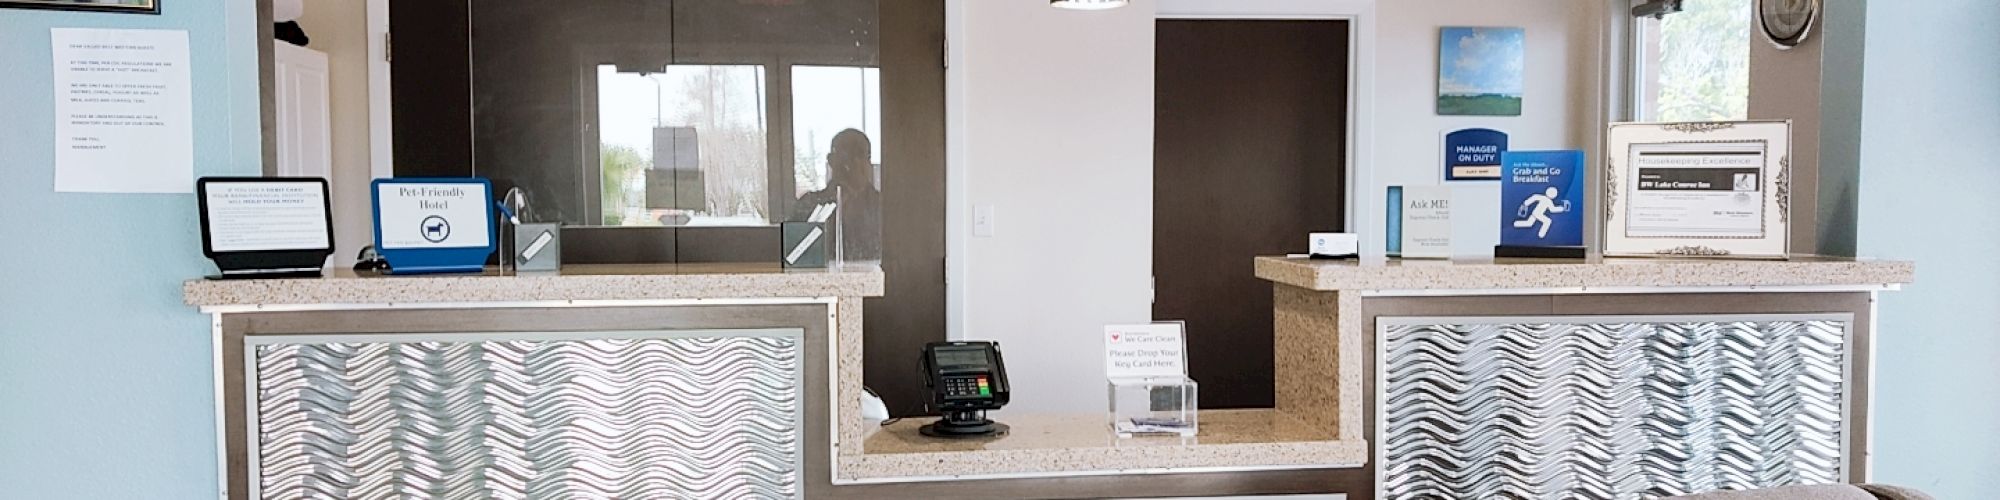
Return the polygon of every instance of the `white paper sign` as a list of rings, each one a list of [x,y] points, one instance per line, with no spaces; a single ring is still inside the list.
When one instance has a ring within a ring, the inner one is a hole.
[[[492,206],[487,202],[486,185],[479,183],[432,183],[404,184],[390,183],[377,185],[381,239],[381,248],[392,250],[484,247],[490,244],[489,221]]]
[[[1182,377],[1186,375],[1184,332],[1184,323],[1156,323],[1133,325],[1110,325],[1105,327],[1105,346],[1107,378],[1119,378]]]
[[[174,30],[145,30],[51,28],[54,66],[55,158],[54,189],[59,192],[131,193],[191,193],[194,186],[190,75],[187,32]]]
[[[1452,231],[1450,202],[1453,194],[1450,187],[1425,186],[1410,186],[1403,189],[1401,257],[1406,258],[1450,258],[1452,253],[1451,235]]]

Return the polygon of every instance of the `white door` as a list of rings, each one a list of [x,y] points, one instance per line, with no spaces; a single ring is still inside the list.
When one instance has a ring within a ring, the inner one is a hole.
[[[327,54],[277,40],[274,44],[275,92],[278,162],[276,175],[294,177],[317,177],[332,180],[330,93],[330,82]]]

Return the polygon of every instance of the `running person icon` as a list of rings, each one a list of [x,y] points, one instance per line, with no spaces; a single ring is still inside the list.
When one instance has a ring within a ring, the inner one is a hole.
[[[1530,228],[1540,223],[1537,238],[1546,238],[1553,221],[1549,218],[1549,214],[1567,213],[1572,207],[1568,200],[1563,200],[1559,206],[1556,202],[1559,192],[1556,187],[1548,187],[1544,193],[1528,197],[1517,211],[1517,215],[1520,219],[1513,222],[1513,228]]]

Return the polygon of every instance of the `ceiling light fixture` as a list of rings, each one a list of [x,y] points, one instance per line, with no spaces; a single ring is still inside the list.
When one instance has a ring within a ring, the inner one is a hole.
[[[1128,4],[1128,0],[1050,0],[1051,7],[1073,10],[1106,10],[1119,8]]]

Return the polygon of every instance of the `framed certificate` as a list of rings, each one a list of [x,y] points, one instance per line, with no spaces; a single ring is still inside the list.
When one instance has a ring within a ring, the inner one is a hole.
[[[1790,169],[1790,121],[1747,121],[1655,124],[1623,123],[1610,126],[1603,182],[1605,192],[1604,254],[1608,256],[1709,257],[1784,259],[1789,255]]]

